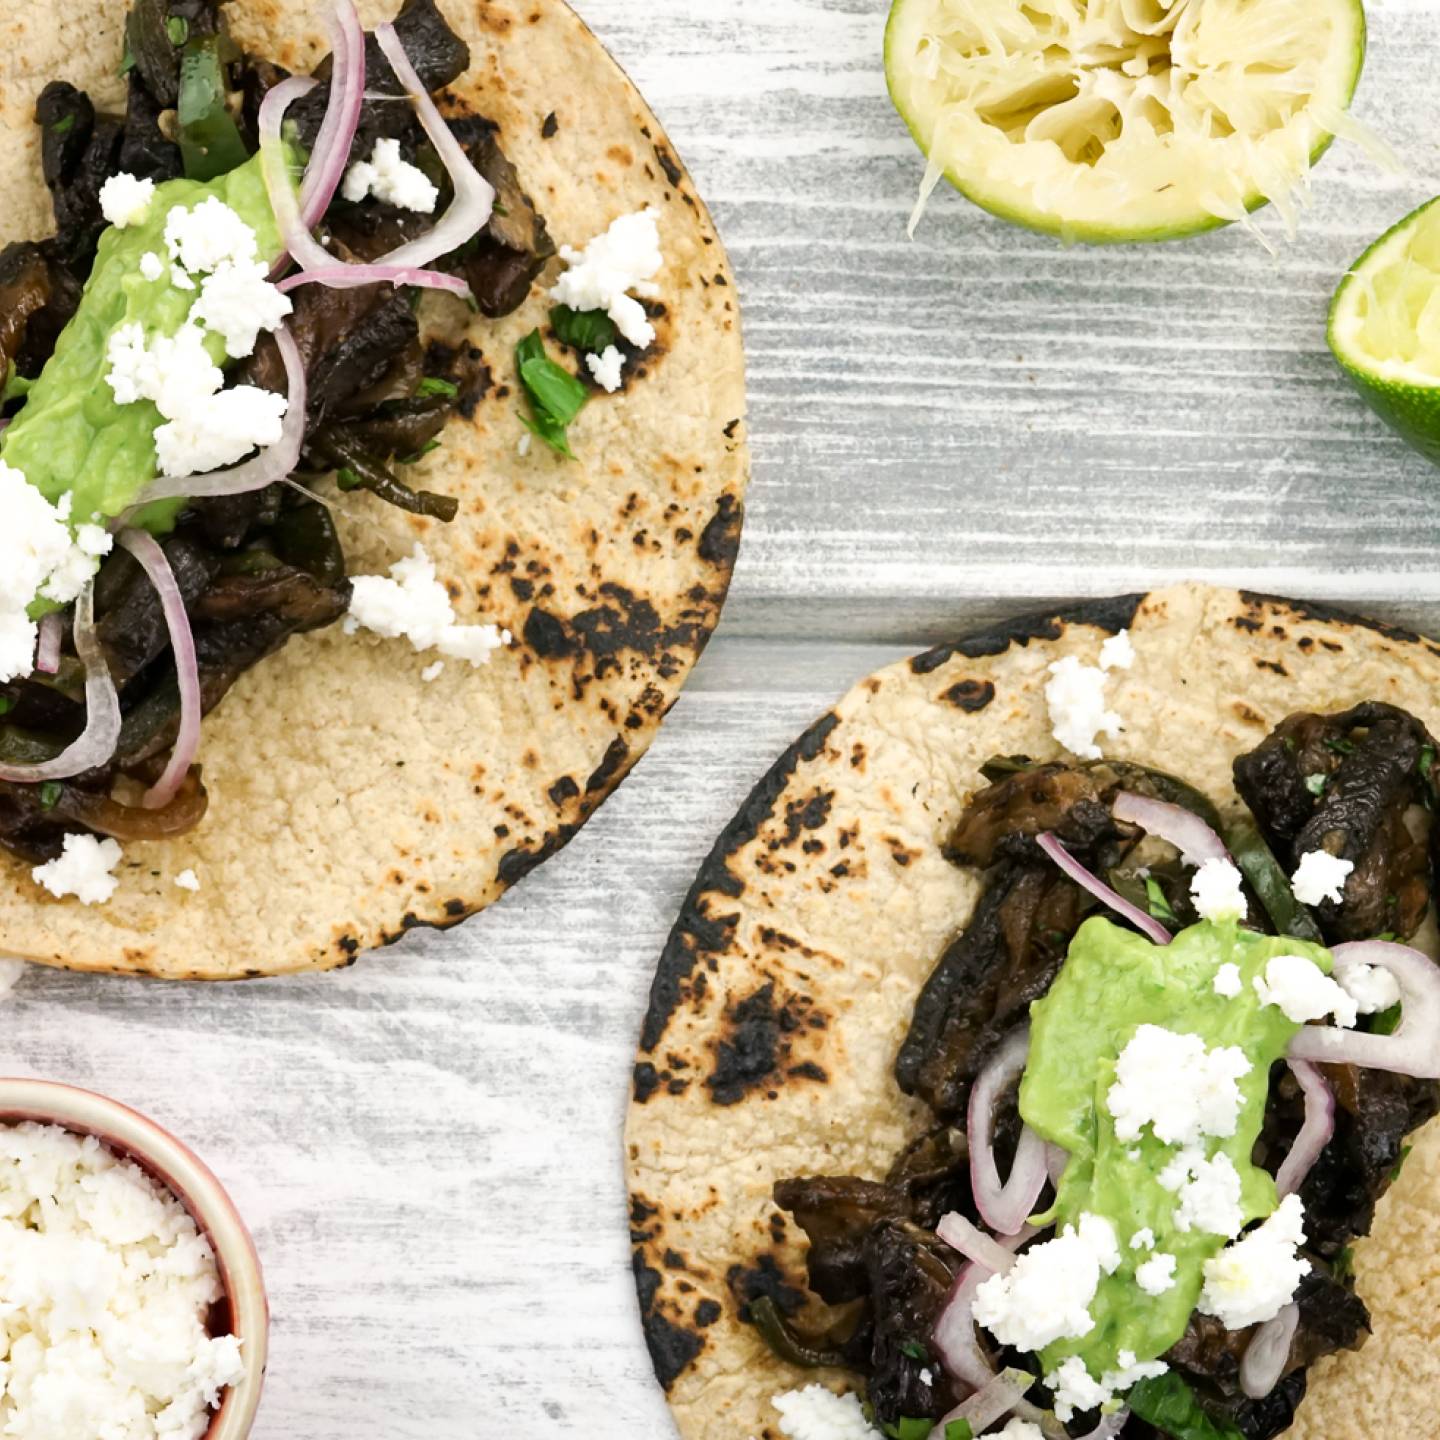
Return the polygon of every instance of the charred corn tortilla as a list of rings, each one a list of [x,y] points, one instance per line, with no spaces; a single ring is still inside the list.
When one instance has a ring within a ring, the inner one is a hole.
[[[1067,654],[1093,664],[1105,637],[1128,626],[1138,655],[1132,670],[1115,674],[1107,697],[1127,725],[1107,757],[1157,763],[1237,810],[1229,766],[1292,711],[1335,711],[1371,697],[1405,707],[1431,728],[1440,722],[1440,644],[1300,604],[1193,585],[1030,618],[935,650],[866,678],[791,746],[757,787],[703,865],[659,964],[641,1037],[626,1141],[635,1273],[647,1345],[685,1440],[780,1440],[771,1395],[817,1379],[850,1389],[844,1372],[799,1372],[778,1361],[739,1313],[746,1299],[768,1293],[786,1308],[804,1298],[804,1236],[770,1199],[776,1179],[813,1173],[883,1178],[897,1150],[932,1123],[928,1109],[898,1092],[891,1071],[922,983],[979,898],[979,877],[944,860],[940,847],[970,795],[985,785],[978,767],[995,753],[1058,759],[1043,693],[1049,663]],[[1308,1440],[1338,1435],[1430,1440],[1440,1377],[1433,1295],[1440,1290],[1440,1127],[1425,1131],[1357,1254],[1358,1289],[1372,1310],[1374,1335],[1360,1352],[1319,1362],[1292,1435]]]
[[[345,496],[338,511],[351,574],[382,573],[421,540],[449,585],[463,623],[497,622],[517,641],[482,670],[452,660],[432,684],[419,678],[427,661],[404,642],[345,636],[339,627],[299,639],[249,673],[205,723],[201,760],[212,805],[199,830],[170,844],[127,844],[116,897],[101,908],[50,899],[14,858],[0,859],[0,951],[73,968],[221,979],[336,966],[419,925],[451,925],[489,904],[572,836],[643,752],[716,623],[737,550],[747,472],[742,351],[735,284],[709,215],[641,97],[582,22],[560,0],[452,0],[443,13],[472,50],[472,68],[449,92],[458,107],[489,117],[557,242],[581,247],[618,216],[655,205],[665,260],[656,353],[618,396],[596,396],[570,432],[579,461],[566,464],[539,445],[521,458],[513,346],[547,317],[554,260],[518,312],[499,322],[477,318],[467,334],[491,366],[493,385],[468,422],[456,418],[416,474],[417,484],[461,497],[460,517],[449,526],[404,515],[365,495]],[[118,108],[124,6],[63,0],[51,6],[9,6],[0,24],[0,187],[6,198],[0,241],[41,237],[54,229],[31,111],[43,84],[63,77]],[[306,72],[326,53],[323,1],[240,0],[226,8],[235,37],[249,50]],[[367,28],[392,15],[395,4],[361,4]],[[456,308],[429,298],[421,318],[454,315]],[[177,890],[175,875],[195,869],[200,892]]]

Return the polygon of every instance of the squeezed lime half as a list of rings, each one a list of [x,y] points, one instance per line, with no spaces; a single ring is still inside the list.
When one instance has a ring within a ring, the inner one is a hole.
[[[1262,205],[1274,204],[1291,230],[1310,169],[1336,133],[1359,131],[1346,112],[1363,67],[1366,32],[1361,0],[893,0],[884,45],[891,98],[929,161],[916,216],[941,176],[987,211],[1034,229],[1092,243],[1178,238],[1240,220]]]
[[[1413,212],[1371,246],[1344,277],[1332,301],[1328,331],[1330,347],[1345,373],[1372,408],[1419,451],[1440,464],[1440,202],[1437,198]]]

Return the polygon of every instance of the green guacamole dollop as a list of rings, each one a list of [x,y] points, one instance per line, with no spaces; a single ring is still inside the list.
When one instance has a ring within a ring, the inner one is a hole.
[[[255,230],[259,256],[274,260],[282,248],[257,157],[208,183],[178,178],[158,185],[145,221],[125,228],[108,227],[101,235],[96,260],[78,309],[57,340],[56,347],[0,443],[0,458],[20,471],[54,504],[67,492],[73,496],[71,524],[111,519],[128,509],[158,472],[153,434],[163,417],[149,400],[119,406],[105,377],[110,368],[105,354],[110,337],[122,324],[141,323],[148,338],[178,332],[199,292],[173,286],[164,234],[167,215],[177,206],[189,209],[214,195],[232,208]],[[168,531],[182,502],[170,501],[148,507],[139,520],[154,532]],[[143,254],[156,251],[166,264],[159,280],[146,280],[139,268]],[[217,364],[225,363],[223,338],[209,333],[204,344]]]
[[[1118,1140],[1106,1102],[1120,1054],[1142,1023],[1200,1037],[1208,1048],[1236,1046],[1251,1060],[1251,1071],[1237,1082],[1243,1102],[1234,1136],[1204,1140],[1206,1157],[1226,1153],[1241,1178],[1241,1201],[1246,1223],[1272,1214],[1278,1203],[1273,1178],[1250,1161],[1262,1125],[1272,1064],[1283,1057],[1298,1028],[1276,1005],[1262,1005],[1252,983],[1275,955],[1292,954],[1311,958],[1326,975],[1333,969],[1328,950],[1293,938],[1261,936],[1230,923],[1203,923],[1177,934],[1169,946],[1159,946],[1098,916],[1079,928],[1058,978],[1047,996],[1033,1005],[1030,1053],[1020,1091],[1020,1114],[1044,1139],[1064,1148],[1071,1156],[1051,1212],[1058,1226],[1077,1224],[1084,1211],[1105,1217],[1114,1225],[1122,1259],[1114,1274],[1102,1277],[1090,1310],[1095,1327],[1081,1339],[1058,1341],[1040,1353],[1046,1374],[1078,1355],[1095,1378],[1118,1368],[1120,1351],[1131,1351],[1140,1362],[1157,1359],[1183,1336],[1203,1286],[1203,1265],[1229,1242],[1224,1237],[1175,1225],[1178,1195],[1159,1184],[1158,1175],[1179,1151],[1145,1128],[1137,1141]],[[1135,1270],[1155,1253],[1173,1254],[1177,1260],[1174,1287],[1155,1297],[1139,1288]],[[1227,999],[1212,988],[1216,973],[1228,961],[1238,966],[1243,983],[1239,995]],[[1147,1227],[1155,1236],[1154,1249],[1132,1249],[1131,1237]]]

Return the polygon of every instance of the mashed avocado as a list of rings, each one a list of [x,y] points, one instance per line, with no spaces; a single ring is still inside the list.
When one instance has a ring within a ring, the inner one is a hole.
[[[153,434],[163,417],[147,399],[119,406],[105,377],[110,368],[105,353],[110,336],[123,324],[140,323],[148,336],[178,332],[199,292],[174,286],[164,236],[166,218],[173,207],[191,208],[214,195],[232,208],[255,230],[261,257],[277,257],[281,246],[257,157],[207,184],[181,178],[158,185],[146,220],[123,229],[108,227],[100,238],[97,257],[76,315],[68,323],[17,417],[4,433],[0,455],[54,504],[68,491],[73,497],[71,524],[114,518],[129,507],[158,472]],[[153,531],[168,529],[181,502],[173,501],[150,506],[141,520]],[[146,252],[156,252],[166,263],[159,279],[146,280],[139,265]],[[209,333],[205,347],[218,365],[225,361],[222,337]]]
[[[1298,1027],[1276,1005],[1262,1005],[1252,983],[1275,955],[1303,955],[1329,975],[1333,965],[1326,949],[1290,938],[1261,936],[1232,923],[1204,923],[1184,931],[1163,948],[1098,916],[1087,921],[1076,934],[1061,973],[1048,995],[1032,1007],[1031,1049],[1020,1093],[1021,1116],[1045,1139],[1062,1147],[1071,1155],[1051,1216],[1061,1225],[1077,1224],[1083,1211],[1102,1216],[1114,1225],[1122,1259],[1114,1274],[1102,1277],[1090,1310],[1095,1327],[1081,1339],[1059,1341],[1041,1352],[1046,1374],[1078,1355],[1093,1377],[1118,1369],[1120,1351],[1131,1351],[1141,1361],[1155,1360],[1182,1337],[1202,1289],[1204,1263],[1229,1243],[1224,1236],[1176,1226],[1177,1193],[1161,1185],[1159,1175],[1178,1153],[1146,1127],[1136,1141],[1120,1141],[1106,1103],[1120,1054],[1143,1023],[1202,1038],[1207,1048],[1238,1046],[1252,1066],[1238,1082],[1243,1104],[1233,1137],[1205,1139],[1205,1156],[1228,1155],[1240,1177],[1245,1223],[1272,1214],[1278,1201],[1273,1179],[1250,1161],[1262,1125],[1272,1064],[1283,1057]],[[1135,1271],[1156,1253],[1176,1256],[1175,1286],[1152,1296],[1138,1285]],[[1215,973],[1228,961],[1238,966],[1242,981],[1239,994],[1229,999],[1214,990]],[[1130,1238],[1147,1227],[1154,1234],[1154,1248],[1132,1248]]]

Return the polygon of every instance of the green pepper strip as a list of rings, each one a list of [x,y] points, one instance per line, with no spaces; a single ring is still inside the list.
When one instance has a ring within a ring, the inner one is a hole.
[[[219,36],[196,37],[187,43],[181,57],[177,114],[181,152],[187,178],[207,182],[244,164],[249,157],[227,102],[225,77],[219,49]]]
[[[793,1332],[772,1299],[767,1296],[759,1296],[749,1302],[748,1306],[753,1324],[772,1351],[780,1358],[788,1363],[801,1368],[845,1367],[846,1361],[837,1350],[809,1344]]]

